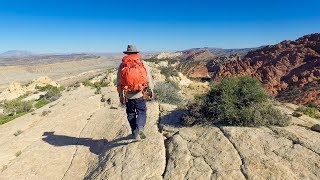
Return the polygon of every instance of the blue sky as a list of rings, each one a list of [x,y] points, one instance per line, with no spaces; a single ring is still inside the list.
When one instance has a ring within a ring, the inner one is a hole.
[[[169,0],[104,1],[100,0],[63,0],[40,0],[0,0],[0,52],[13,49],[26,50],[41,53],[66,52],[119,52],[125,49],[127,44],[136,44],[141,51],[168,51],[179,50],[196,47],[210,47],[237,48],[254,47],[269,44],[274,44],[286,39],[294,40],[306,34],[320,32],[320,0],[314,0],[305,1],[299,0],[287,0],[251,1],[247,0],[237,1],[226,0],[222,1],[209,1],[199,0],[195,1]]]

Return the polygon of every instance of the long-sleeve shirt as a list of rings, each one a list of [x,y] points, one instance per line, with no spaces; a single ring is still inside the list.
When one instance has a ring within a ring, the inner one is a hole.
[[[143,64],[146,69],[147,73],[148,85],[148,87],[152,92],[154,88],[154,85],[152,77],[150,70],[150,68],[143,60],[142,62]],[[135,99],[143,97],[142,91],[129,91],[128,93],[127,91],[126,97],[129,99]],[[117,85],[121,85],[120,80],[120,73],[123,66],[122,62],[119,66],[117,76]]]

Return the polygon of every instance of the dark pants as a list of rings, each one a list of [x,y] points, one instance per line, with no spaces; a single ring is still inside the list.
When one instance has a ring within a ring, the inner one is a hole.
[[[128,102],[126,102],[126,110],[127,116],[132,132],[137,128],[140,129],[144,127],[146,123],[146,113],[147,109],[146,104],[146,100],[145,100],[141,97],[142,98],[134,99],[128,99]]]

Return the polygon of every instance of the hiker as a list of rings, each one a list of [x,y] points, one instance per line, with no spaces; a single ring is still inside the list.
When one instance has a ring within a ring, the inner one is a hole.
[[[150,69],[147,64],[143,62],[139,54],[139,52],[134,45],[127,45],[127,50],[122,53],[126,54],[123,58],[118,70],[117,77],[117,88],[119,95],[120,103],[126,105],[127,118],[129,122],[131,129],[133,135],[135,139],[145,139],[146,137],[143,131],[146,123],[146,113],[147,109],[146,104],[147,95],[151,101],[153,98],[153,90],[154,86],[151,74],[150,73]]]

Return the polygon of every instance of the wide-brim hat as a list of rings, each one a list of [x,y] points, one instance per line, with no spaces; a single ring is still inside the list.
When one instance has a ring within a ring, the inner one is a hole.
[[[138,53],[140,52],[136,50],[138,49],[133,45],[128,45],[127,47],[127,51],[123,51],[123,53],[127,54],[128,53]]]

